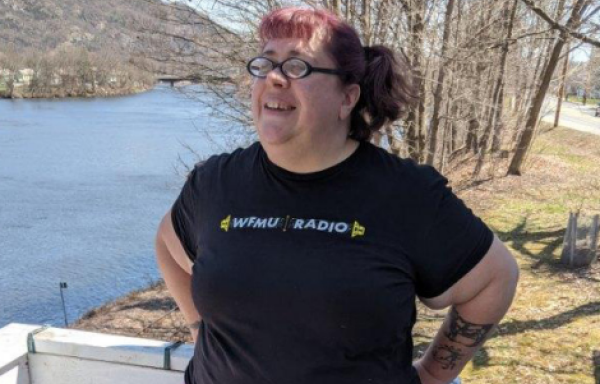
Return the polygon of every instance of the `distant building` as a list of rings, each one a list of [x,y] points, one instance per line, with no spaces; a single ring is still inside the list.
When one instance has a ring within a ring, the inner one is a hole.
[[[53,86],[58,86],[62,84],[62,79],[61,75],[57,74],[58,73],[53,73],[50,80],[50,85]]]
[[[29,85],[34,77],[34,73],[35,73],[33,69],[25,68],[27,69],[18,70],[15,76],[15,82],[20,84]]]
[[[6,83],[10,81],[12,76],[12,71],[11,71],[7,69],[0,69],[0,82],[5,83]]]
[[[13,76],[12,71],[11,71],[7,69],[0,69],[0,92],[4,92],[7,90],[8,86],[11,81]]]

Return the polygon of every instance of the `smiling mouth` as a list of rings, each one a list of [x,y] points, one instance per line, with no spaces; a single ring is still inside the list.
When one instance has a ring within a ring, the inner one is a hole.
[[[272,102],[268,102],[264,104],[264,108],[269,110],[276,111],[291,111],[297,109],[294,106],[282,103]]]

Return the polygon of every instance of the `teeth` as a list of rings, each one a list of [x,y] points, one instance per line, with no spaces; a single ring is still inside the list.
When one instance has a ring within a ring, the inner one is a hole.
[[[287,105],[275,102],[267,102],[266,105],[267,108],[281,110],[285,110],[285,111],[294,109],[294,107]]]

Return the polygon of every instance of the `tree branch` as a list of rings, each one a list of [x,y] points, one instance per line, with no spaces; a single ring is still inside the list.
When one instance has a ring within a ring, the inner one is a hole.
[[[600,48],[600,41],[586,36],[578,32],[571,30],[555,21],[543,11],[540,7],[536,6],[532,0],[521,0],[530,9],[541,18],[545,21],[552,26],[553,29],[556,29],[568,34],[577,39]],[[597,11],[595,9],[594,13]]]

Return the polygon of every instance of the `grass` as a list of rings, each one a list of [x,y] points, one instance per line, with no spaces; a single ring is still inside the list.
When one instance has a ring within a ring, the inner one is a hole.
[[[496,384],[525,383],[529,384],[548,383],[600,384],[600,361],[593,362],[594,353],[600,354],[600,266],[598,262],[589,269],[570,270],[558,264],[569,211],[579,210],[589,216],[600,213],[600,136],[560,128],[540,134],[532,148],[525,174],[520,177],[501,177],[474,188],[468,188],[461,196],[486,222],[513,252],[520,266],[521,274],[518,292],[511,309],[500,325],[497,334],[490,339],[467,366],[461,375],[465,383],[483,383]],[[441,323],[442,312],[436,313],[420,306],[423,315],[417,323],[415,344],[423,350],[431,340]]]
[[[596,104],[600,103],[600,99],[591,98],[587,98],[586,103],[586,105],[593,106],[598,105]],[[569,96],[567,100],[568,101],[573,102],[577,102],[581,103],[583,102],[583,98],[581,97],[577,97]]]

